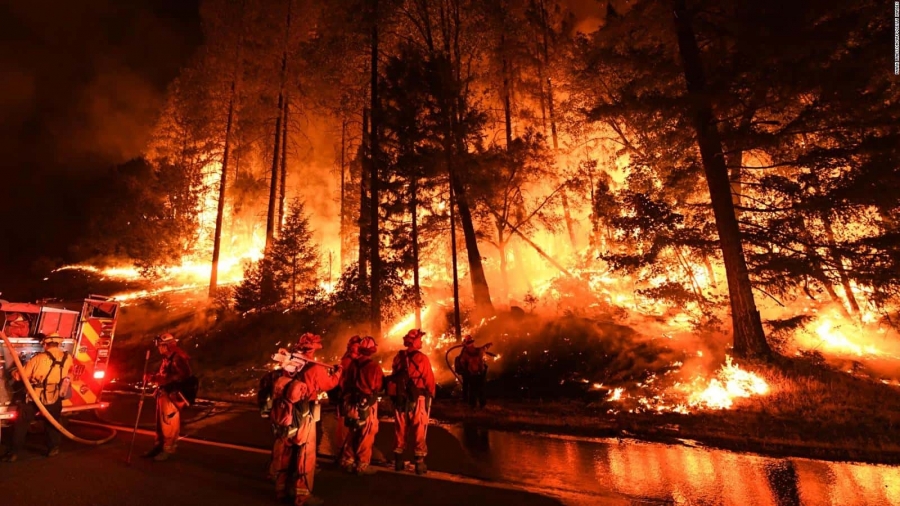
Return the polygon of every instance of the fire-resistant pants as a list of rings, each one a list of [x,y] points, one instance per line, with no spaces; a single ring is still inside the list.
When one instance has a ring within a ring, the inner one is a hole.
[[[273,481],[277,481],[282,463],[284,451],[290,451],[290,449],[287,445],[287,438],[280,438],[276,437],[273,446],[270,463],[268,469],[268,478]]]
[[[483,408],[486,404],[485,383],[486,376],[482,374],[468,374],[463,376],[463,389],[464,399],[470,406],[474,407],[477,405]]]
[[[354,428],[348,429],[348,434],[343,447],[341,458],[341,465],[346,468],[354,466],[359,470],[364,470],[369,466],[372,457],[375,438],[379,429],[378,414],[377,404],[370,406],[368,416],[364,423],[358,428]]]
[[[347,427],[345,425],[345,420],[342,411],[342,406],[338,406],[336,413],[336,423],[334,441],[333,439],[332,446],[333,454],[341,458],[346,439],[349,435]]]
[[[163,391],[159,391],[157,395],[157,407],[156,440],[155,444],[157,448],[161,448],[165,453],[175,453],[178,438],[180,433],[180,411],[175,403],[171,400],[171,395]]]
[[[290,495],[295,495],[295,506],[302,506],[312,494],[316,464],[316,425],[311,414],[303,417],[297,432],[293,437],[282,438],[284,446],[282,451],[275,484],[277,498],[282,499]],[[293,484],[292,490],[288,487]]]
[[[33,402],[20,402],[17,407],[17,418],[15,422],[13,438],[10,453],[16,454],[21,452],[25,448],[26,437],[30,424],[35,418],[38,411],[37,405]],[[47,441],[48,451],[60,446],[61,434],[49,421],[45,421],[45,430]],[[62,409],[62,401],[58,400],[56,403],[45,405],[48,411],[55,419],[59,420]]]
[[[417,457],[423,457],[427,455],[426,435],[429,417],[426,407],[426,398],[420,395],[411,411],[406,411],[402,409],[395,409],[395,453],[402,453],[406,450],[406,445],[411,432],[415,439],[414,454]]]

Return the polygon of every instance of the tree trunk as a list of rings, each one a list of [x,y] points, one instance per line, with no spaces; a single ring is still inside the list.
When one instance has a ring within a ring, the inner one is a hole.
[[[293,0],[288,0],[285,27],[285,35],[281,69],[279,94],[277,107],[278,111],[275,128],[275,138],[271,172],[270,191],[267,214],[266,238],[265,251],[269,252],[272,246],[276,228],[277,213],[276,201],[278,197],[279,169],[279,161],[280,149],[283,149],[282,129],[281,125],[285,100],[284,92],[287,62],[287,49],[289,38]]]
[[[558,136],[554,105],[554,100],[552,78],[548,75],[546,78],[547,90],[547,98],[549,109],[549,114],[552,140],[554,152],[558,151]],[[574,220],[572,219],[566,187],[561,190],[561,199],[567,231],[573,252],[577,252],[577,242],[574,228]],[[548,29],[545,9],[543,0],[541,0],[540,5],[541,12],[543,47],[543,64],[540,68],[546,68],[549,75],[549,51]],[[543,82],[541,86],[543,90]]]
[[[277,199],[279,176],[279,156],[281,147],[281,124],[282,118],[283,96],[279,93],[278,106],[279,115],[276,120],[275,129],[275,137],[272,161],[270,175],[270,188],[267,215],[265,251],[268,253],[272,247],[276,228],[276,214],[277,208],[276,203]]]
[[[450,201],[450,223],[451,245],[451,257],[453,285],[454,315],[454,329],[456,340],[462,341],[461,328],[461,320],[459,298],[458,261],[457,254],[458,250],[456,236],[455,201],[455,196],[452,182],[449,189]]]
[[[217,208],[216,223],[209,290],[208,294],[210,298],[214,297],[216,293],[219,261],[221,248],[221,240],[224,214],[230,144],[235,102],[236,86],[235,80],[232,80],[231,87],[226,125],[224,148],[219,189],[219,194]]]
[[[279,200],[278,219],[278,230],[280,231],[283,226],[285,217],[286,189],[286,174],[288,129],[289,101],[286,96],[283,109],[282,132],[282,145],[280,167]]]
[[[823,223],[826,239],[828,242],[828,248],[831,258],[839,277],[851,314],[857,316],[860,314],[860,308],[852,288],[849,277],[843,263],[843,256],[836,246],[836,239],[831,225],[829,213],[823,212],[820,217]]]
[[[346,136],[347,120],[342,120],[341,141],[340,164],[340,206],[339,210],[340,218],[340,249],[339,253],[340,271],[342,272],[345,265],[345,261],[347,237],[346,223],[347,219],[346,214],[346,173],[345,168]]]
[[[381,316],[380,283],[381,278],[379,228],[379,181],[380,153],[379,138],[380,106],[378,95],[378,0],[373,0],[373,17],[371,49],[371,126],[370,130],[371,142],[370,213],[370,243],[369,247],[371,272],[371,317],[372,335],[378,340],[381,336]]]
[[[701,57],[684,0],[673,0],[679,50],[687,83],[688,96],[691,101],[694,126],[708,185],[725,266],[731,304],[734,339],[734,352],[737,357],[748,357],[769,358],[771,354],[756,307],[742,246],[740,231],[731,198],[731,187],[722,149],[722,144],[707,92]]]
[[[417,186],[418,178],[414,175],[411,180],[410,189],[411,236],[413,260],[413,276],[415,299],[415,327],[420,329],[422,324],[421,313],[420,285],[418,235],[417,208]]]
[[[511,146],[513,138],[512,126],[511,95],[509,73],[509,64],[505,55],[505,35],[501,32],[500,50],[504,53],[502,57],[502,74],[503,83],[502,88],[505,125],[506,143],[507,151]]]
[[[360,288],[368,285],[368,244],[369,222],[367,217],[369,212],[368,189],[369,169],[368,171],[369,155],[368,141],[369,115],[368,108],[364,108],[362,118],[362,145],[360,163],[360,206],[359,208],[358,273]]]
[[[480,317],[486,317],[493,316],[494,310],[487,281],[485,276],[480,253],[478,247],[476,232],[466,197],[464,186],[456,174],[452,174],[451,178],[460,219],[463,230],[470,270],[470,274],[476,308]]]

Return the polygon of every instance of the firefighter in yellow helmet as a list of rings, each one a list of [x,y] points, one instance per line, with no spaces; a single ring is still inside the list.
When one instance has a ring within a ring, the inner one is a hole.
[[[189,355],[177,344],[177,340],[171,333],[165,333],[157,337],[154,342],[163,359],[159,372],[148,377],[145,382],[153,382],[159,385],[156,396],[157,400],[156,421],[156,439],[154,447],[142,456],[157,461],[165,461],[175,452],[181,424],[180,412],[188,403],[179,387],[193,377]]]
[[[22,372],[13,371],[14,378],[21,381],[28,381],[32,385],[39,400],[57,421],[61,415],[63,399],[68,397],[70,388],[70,376],[73,360],[70,354],[61,349],[62,339],[56,332],[47,335],[39,334],[35,337],[41,340],[44,350],[26,363]],[[29,427],[39,410],[33,399],[29,396],[18,404],[12,444],[8,452],[2,459],[6,462],[16,462],[18,455],[24,448],[26,435]],[[51,424],[47,423],[45,427],[48,449],[47,456],[52,457],[58,454],[62,434]]]

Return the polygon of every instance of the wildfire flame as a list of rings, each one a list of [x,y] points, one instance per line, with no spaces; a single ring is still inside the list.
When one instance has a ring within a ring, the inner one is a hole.
[[[711,379],[707,387],[703,390],[692,394],[689,400],[689,405],[693,407],[702,407],[710,409],[728,409],[732,407],[735,398],[746,398],[768,394],[770,389],[766,381],[754,373],[742,369],[737,365],[733,363],[731,357],[727,355],[725,364],[717,373],[717,377]]]

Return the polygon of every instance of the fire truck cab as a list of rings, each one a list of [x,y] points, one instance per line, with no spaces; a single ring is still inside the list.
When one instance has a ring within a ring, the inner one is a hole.
[[[63,413],[104,408],[109,404],[101,401],[120,304],[105,296],[91,295],[84,300],[80,311],[70,305],[53,303],[12,303],[0,300],[0,321],[22,364],[44,350],[36,335],[57,332],[63,339],[62,348],[72,356],[72,398],[63,401]],[[6,345],[0,340],[0,423],[14,419],[17,396],[27,395],[22,384],[16,385],[11,373],[17,367]]]

